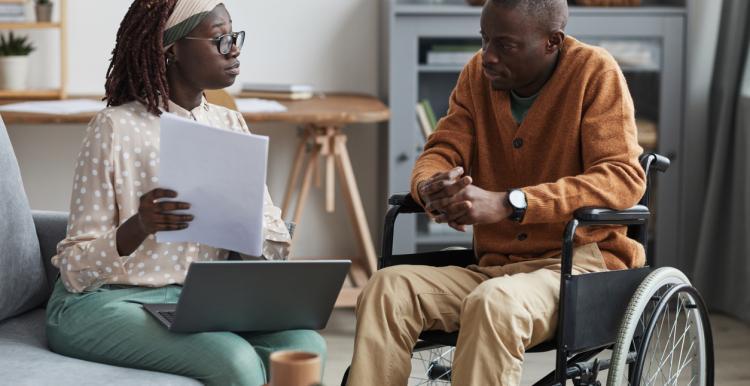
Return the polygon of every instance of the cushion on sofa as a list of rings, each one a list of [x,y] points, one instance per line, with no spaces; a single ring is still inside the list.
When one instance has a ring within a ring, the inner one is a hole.
[[[60,212],[32,210],[32,213],[40,246],[41,256],[45,269],[51,293],[54,287],[59,271],[51,262],[51,258],[56,254],[56,245],[65,238],[67,228],[68,216],[68,212]]]
[[[84,386],[91,385],[134,386],[139,385],[190,386],[201,385],[198,381],[190,378],[169,374],[142,370],[132,369],[85,361],[56,354],[47,349],[45,330],[45,309],[37,309],[0,323],[0,375],[0,384],[21,386],[42,385],[53,385],[62,386],[69,385]]]
[[[24,190],[17,161],[4,125],[0,119],[0,321],[37,307],[47,299],[48,288],[45,270],[40,255],[40,249],[27,197]]]

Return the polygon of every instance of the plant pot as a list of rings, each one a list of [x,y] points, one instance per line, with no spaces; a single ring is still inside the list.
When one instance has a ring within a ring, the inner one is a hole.
[[[29,56],[5,56],[0,58],[0,89],[5,90],[26,90],[27,88],[28,70]]]
[[[53,3],[48,3],[44,4],[36,4],[35,6],[36,18],[37,22],[51,22],[52,17]]]

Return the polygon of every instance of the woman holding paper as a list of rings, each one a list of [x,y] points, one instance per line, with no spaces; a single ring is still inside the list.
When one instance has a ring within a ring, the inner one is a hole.
[[[229,252],[196,243],[156,243],[154,232],[185,229],[194,218],[189,214],[190,204],[179,200],[178,192],[160,188],[158,179],[160,114],[168,112],[212,126],[248,133],[247,124],[238,112],[207,103],[202,90],[224,88],[232,84],[239,73],[239,56],[245,32],[233,32],[231,18],[221,0],[135,0],[121,23],[106,80],[106,99],[109,107],[98,114],[90,123],[77,161],[67,236],[58,246],[58,253],[51,262],[60,269],[60,276],[47,308],[49,345],[55,351],[65,355],[116,365],[184,375],[211,385],[260,385],[266,382],[269,354],[275,350],[291,349],[325,353],[325,341],[314,331],[287,331],[265,334],[236,334],[227,332],[192,334],[172,334],[141,309],[141,303],[176,302],[189,265],[193,261],[226,259]],[[264,234],[263,257],[267,259],[286,259],[291,236],[266,190],[264,205]]]

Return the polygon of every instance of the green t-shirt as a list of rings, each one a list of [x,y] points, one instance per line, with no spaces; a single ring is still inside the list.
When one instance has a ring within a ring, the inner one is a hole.
[[[528,97],[524,97],[518,96],[512,89],[510,93],[511,97],[511,110],[514,120],[519,124],[521,124],[531,106],[538,95],[538,93]]]

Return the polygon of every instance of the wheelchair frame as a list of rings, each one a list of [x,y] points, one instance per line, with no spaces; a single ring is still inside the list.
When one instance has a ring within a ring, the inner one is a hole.
[[[637,206],[621,211],[598,208],[583,208],[576,211],[573,219],[567,223],[563,236],[558,325],[554,343],[547,342],[533,348],[529,352],[556,350],[555,370],[534,385],[562,385],[569,379],[577,380],[577,384],[588,379],[596,382],[597,371],[609,368],[609,360],[588,362],[592,358],[613,344],[621,319],[619,311],[624,310],[641,281],[651,272],[651,268],[644,268],[589,274],[578,276],[572,275],[574,238],[577,227],[597,225],[629,225],[628,235],[638,240],[646,250],[648,246],[648,223],[650,212],[647,206],[649,198],[648,190],[653,171],[665,172],[669,166],[669,159],[654,153],[645,153],[639,158],[647,179],[647,189]],[[393,237],[396,217],[401,213],[419,213],[425,210],[408,194],[398,194],[390,197],[388,201],[390,207],[386,215],[381,256],[378,262],[378,269],[394,265],[423,263],[427,260],[434,266],[456,265],[465,266],[477,262],[472,250],[435,252],[393,256]],[[435,345],[455,346],[457,333],[423,332],[415,349]],[[591,309],[612,311],[593,315]],[[628,363],[635,363],[635,357],[629,354]]]
[[[577,385],[599,385],[597,379],[598,371],[609,369],[610,359],[592,359],[607,348],[613,347],[623,318],[620,312],[628,307],[631,299],[641,283],[653,270],[648,267],[652,263],[647,255],[647,267],[642,268],[577,275],[572,275],[574,238],[577,227],[604,225],[628,225],[628,237],[636,239],[647,249],[649,212],[648,205],[652,173],[666,171],[670,163],[669,159],[654,153],[644,153],[639,159],[647,179],[647,189],[637,206],[621,211],[599,208],[583,208],[576,211],[573,219],[566,224],[562,241],[561,272],[558,321],[555,339],[531,348],[526,352],[538,352],[556,350],[555,370],[537,382],[534,386],[563,385],[570,378]],[[425,265],[425,253],[393,255],[393,243],[395,220],[400,213],[423,213],[424,209],[408,194],[393,194],[388,201],[389,207],[385,219],[381,255],[378,261],[378,269],[396,265],[409,264]],[[472,249],[429,252],[429,266],[467,266],[477,262]],[[423,331],[413,351],[443,346],[455,346],[458,332]],[[625,359],[629,367],[629,379],[640,365],[636,359],[637,352],[629,352]],[[705,307],[697,291],[688,286],[699,300],[702,319],[706,319]],[[711,363],[708,367],[708,377],[713,380],[713,354],[712,349],[709,353]],[[711,337],[708,333],[708,347],[712,347]],[[348,375],[348,369],[343,381],[345,385]],[[664,308],[663,302],[659,302],[659,307]],[[600,312],[610,309],[614,312]]]

